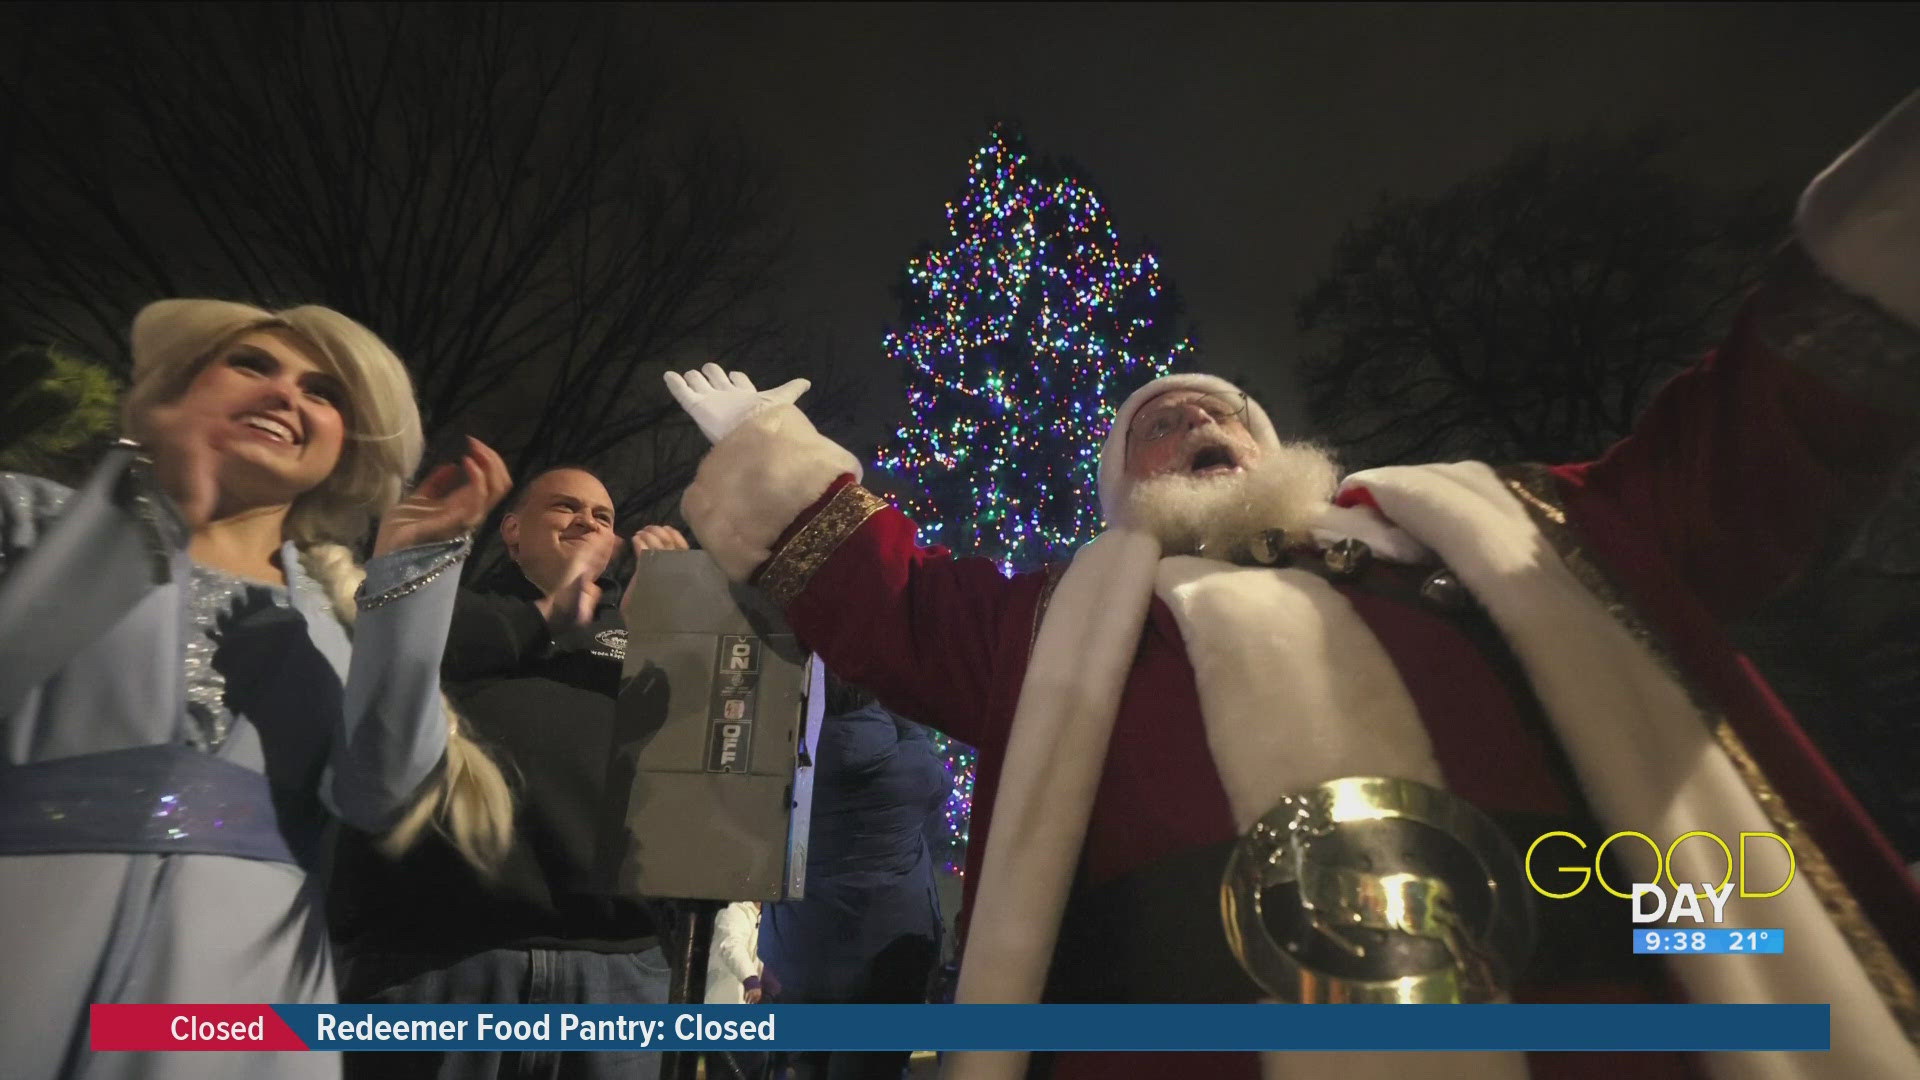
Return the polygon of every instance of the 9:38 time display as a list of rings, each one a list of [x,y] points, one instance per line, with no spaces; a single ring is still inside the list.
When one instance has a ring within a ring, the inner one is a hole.
[[[1778,954],[1784,951],[1784,931],[1779,928],[1749,929],[1714,928],[1694,930],[1635,930],[1633,949],[1635,954],[1743,954]]]

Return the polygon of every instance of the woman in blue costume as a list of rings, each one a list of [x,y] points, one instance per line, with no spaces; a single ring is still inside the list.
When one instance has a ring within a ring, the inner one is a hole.
[[[440,696],[438,666],[468,535],[510,486],[504,463],[477,441],[401,499],[423,449],[419,415],[404,367],[372,333],[339,313],[312,305],[275,313],[218,300],[165,300],[146,307],[133,323],[134,380],[123,407],[124,439],[77,491],[17,474],[0,474],[0,940],[10,988],[0,1012],[0,1058],[9,1077],[331,1077],[339,1074],[337,1054],[91,1053],[87,1005],[98,1002],[327,1002],[334,996],[319,858],[336,820],[403,844],[426,827],[443,829],[480,865],[505,847],[513,816],[501,773],[464,735]],[[378,522],[371,559],[362,571],[349,550]]]

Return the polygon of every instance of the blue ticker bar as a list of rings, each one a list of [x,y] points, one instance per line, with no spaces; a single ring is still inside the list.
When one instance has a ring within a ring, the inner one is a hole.
[[[310,1048],[318,1050],[487,1049],[618,1050],[649,1049],[1192,1051],[1319,1050],[1458,1051],[1823,1051],[1830,1048],[1830,1007],[1823,1004],[1584,1004],[1342,1005],[977,1005],[726,1006],[490,1005],[428,1006],[279,1005],[272,1007]],[[423,1039],[392,1034],[427,1030],[426,1020],[441,1023]]]

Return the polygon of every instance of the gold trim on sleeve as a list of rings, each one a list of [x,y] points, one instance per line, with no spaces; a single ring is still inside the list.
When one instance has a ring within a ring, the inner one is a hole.
[[[837,550],[842,543],[875,513],[889,504],[857,483],[845,486],[768,561],[758,580],[760,589],[783,608],[801,592],[821,565]]]
[[[1685,675],[1666,644],[1643,619],[1622,588],[1585,551],[1568,524],[1555,478],[1543,465],[1523,464],[1495,469],[1510,491],[1525,504],[1539,529],[1577,579],[1594,595],[1618,623],[1647,648],[1658,664],[1686,692],[1767,818],[1792,846],[1797,865],[1891,1013],[1914,1045],[1920,1048],[1920,996],[1913,979],[1888,946],[1818,844],[1705,692]]]

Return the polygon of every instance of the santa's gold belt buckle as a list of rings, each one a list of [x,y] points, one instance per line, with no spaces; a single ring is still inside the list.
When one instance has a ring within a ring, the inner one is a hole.
[[[1222,917],[1230,946],[1243,967],[1262,988],[1282,1002],[1469,1003],[1502,1001],[1533,947],[1533,914],[1521,860],[1499,827],[1470,803],[1430,785],[1394,778],[1349,776],[1283,797],[1235,844],[1221,884]]]

